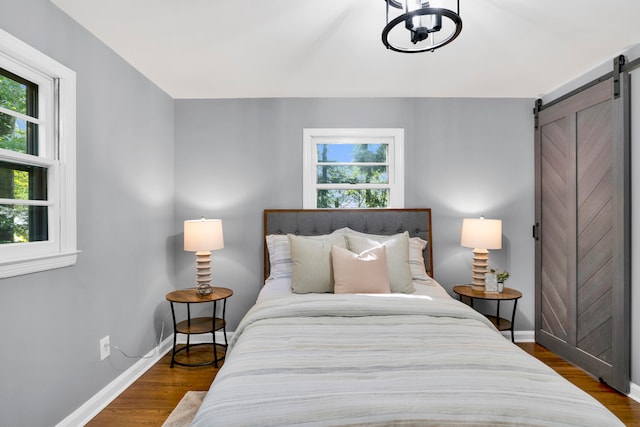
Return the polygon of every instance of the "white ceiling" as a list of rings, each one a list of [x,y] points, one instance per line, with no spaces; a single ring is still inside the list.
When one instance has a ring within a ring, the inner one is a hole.
[[[50,0],[95,35],[173,98],[333,97],[538,97],[605,62],[640,42],[640,0],[460,0],[463,29],[461,35],[450,44],[432,53],[404,54],[387,50],[380,40],[385,21],[385,1],[379,0]]]

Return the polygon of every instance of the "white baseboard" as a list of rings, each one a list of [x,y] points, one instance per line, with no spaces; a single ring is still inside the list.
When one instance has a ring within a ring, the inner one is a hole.
[[[172,348],[173,337],[168,337],[156,347],[110,383],[75,411],[60,422],[56,427],[63,427],[84,426],[136,380]]]
[[[79,408],[56,425],[56,427],[69,427],[84,426],[156,363],[167,353],[172,350],[173,342],[173,334],[164,340],[156,347],[149,352],[128,369],[120,375],[86,402]],[[201,343],[212,342],[209,334],[204,335],[195,335],[191,337],[190,343],[194,344]],[[186,335],[179,334],[177,339],[178,344],[182,344],[186,343]],[[224,335],[221,333],[216,333],[216,342],[220,343],[224,343]],[[228,332],[227,335],[229,339],[233,334]]]
[[[630,392],[627,396],[639,403],[640,403],[640,385],[639,385],[632,382],[630,384]]]
[[[200,334],[196,335],[192,335],[190,339],[190,344],[208,343],[212,343],[211,335],[207,334]],[[217,344],[224,344],[225,342],[224,334],[221,332],[216,332],[215,336]],[[182,334],[178,334],[177,344],[186,344],[186,335]],[[227,340],[230,340],[233,335],[233,332],[227,332]],[[171,349],[172,342],[170,347]]]
[[[531,331],[514,331],[514,339],[516,343],[535,342],[535,333],[532,329]],[[510,340],[511,338],[511,331],[502,331],[503,336],[504,336]]]

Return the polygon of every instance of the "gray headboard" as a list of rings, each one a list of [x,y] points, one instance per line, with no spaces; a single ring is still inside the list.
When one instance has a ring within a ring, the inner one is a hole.
[[[264,236],[271,234],[281,234],[314,235],[328,234],[337,229],[347,227],[357,231],[373,234],[390,235],[405,231],[409,232],[410,237],[420,237],[428,242],[424,255],[426,271],[433,278],[433,267],[431,221],[431,208],[416,208],[414,209],[331,209],[309,210],[264,210],[263,223]],[[264,275],[265,281],[269,274],[268,250],[265,243],[264,248]]]

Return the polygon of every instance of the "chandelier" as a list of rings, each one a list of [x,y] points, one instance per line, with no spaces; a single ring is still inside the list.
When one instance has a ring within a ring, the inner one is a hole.
[[[462,21],[460,17],[459,0],[456,0],[456,12],[447,8],[439,7],[434,3],[442,3],[443,1],[432,1],[433,8],[428,0],[422,4],[422,0],[386,0],[386,25],[382,32],[382,41],[387,48],[398,52],[413,53],[433,51],[453,41],[460,33],[462,29]]]

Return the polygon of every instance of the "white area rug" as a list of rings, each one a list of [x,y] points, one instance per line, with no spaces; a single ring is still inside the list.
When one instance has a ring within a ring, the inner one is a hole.
[[[163,424],[163,427],[188,427],[195,416],[207,392],[205,391],[188,391],[175,408],[167,419]]]

